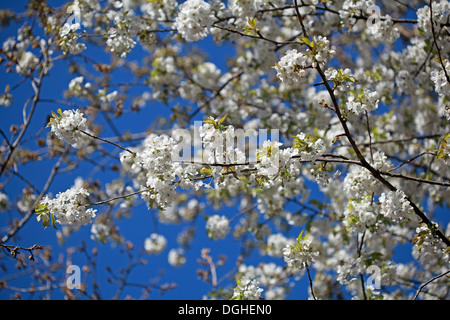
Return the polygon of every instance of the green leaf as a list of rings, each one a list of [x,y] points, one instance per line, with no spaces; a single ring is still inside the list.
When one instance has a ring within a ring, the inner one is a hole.
[[[55,229],[57,229],[56,225],[55,227],[56,220],[53,214],[50,214],[51,219],[52,223],[52,227]]]
[[[200,171],[201,174],[204,175],[210,175],[212,171],[212,168],[202,168]]]
[[[226,119],[227,115],[227,114],[221,118],[218,122],[218,125],[221,125],[224,120]]]
[[[300,37],[299,38],[300,42],[310,47],[313,47],[313,42],[308,39],[310,38],[302,36]]]
[[[148,202],[150,209],[153,209],[153,204],[154,206],[155,199],[151,198],[149,200],[149,204]]]
[[[215,122],[216,121],[210,118],[203,120],[204,123],[208,123],[214,125],[216,127],[217,127],[217,123]]]

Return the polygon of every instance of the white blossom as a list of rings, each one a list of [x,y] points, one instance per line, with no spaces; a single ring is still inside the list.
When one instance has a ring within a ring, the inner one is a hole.
[[[238,284],[236,288],[234,288],[233,295],[231,299],[234,300],[234,299],[241,300],[258,300],[261,296],[263,289],[259,287],[259,282],[256,280],[252,279],[248,279],[248,278],[244,276],[238,282]]]
[[[367,88],[362,88],[360,92],[351,92],[349,96],[347,101],[346,106],[350,111],[358,115],[366,112],[370,112],[378,108],[379,101],[379,97],[378,93]]]
[[[79,130],[83,131],[87,130],[86,123],[86,119],[83,114],[78,109],[72,110],[59,111],[59,115],[54,113],[54,117],[50,120],[51,132],[53,132],[57,138],[66,142],[76,147],[77,143],[83,134]]]
[[[403,191],[399,190],[394,192],[390,191],[386,193],[382,193],[379,199],[381,206],[381,214],[390,220],[394,222],[401,222],[409,218],[412,214],[412,208]]]
[[[450,84],[446,76],[441,64],[439,62],[439,69],[433,69],[430,74],[432,80],[434,84],[436,92],[441,96],[450,96]],[[450,79],[450,60],[446,58],[443,62],[447,75]]]
[[[308,74],[306,70],[309,60],[307,56],[303,53],[299,52],[295,49],[291,49],[286,52],[280,60],[275,66],[275,70],[277,71],[277,77],[283,82],[288,84],[298,82],[302,82],[306,80]]]
[[[229,232],[230,228],[228,219],[224,216],[215,215],[208,217],[207,216],[206,229],[207,233],[210,238],[215,240],[220,239],[224,239]]]
[[[16,67],[16,72],[24,75],[28,75],[32,70],[35,70],[39,63],[39,59],[31,52],[29,51],[25,51],[27,52],[23,53]]]
[[[174,26],[185,40],[190,41],[197,41],[206,37],[208,33],[208,30],[214,22],[214,17],[211,11],[211,5],[202,0],[188,0],[179,6],[179,12],[175,20]]]
[[[185,254],[183,249],[181,248],[176,249],[174,248],[169,251],[168,257],[168,261],[171,266],[175,267],[179,267],[185,264],[186,263],[186,259]]]
[[[40,204],[41,212],[38,216],[38,221],[42,220],[45,225],[49,225],[51,220],[53,224],[53,219],[58,223],[62,225],[69,225],[78,226],[90,223],[97,210],[87,207],[88,203],[88,198],[90,194],[87,190],[83,188],[74,187],[64,192],[57,194],[55,198],[52,199],[46,196],[41,200]]]
[[[149,237],[145,239],[144,246],[146,253],[151,254],[158,254],[162,252],[166,247],[167,246],[167,242],[166,238],[162,235],[156,233],[152,233]]]
[[[302,232],[299,236],[295,245],[287,245],[283,250],[283,257],[288,266],[293,268],[302,269],[307,267],[314,263],[316,258],[319,254],[319,252],[314,250],[311,245],[313,240],[307,236],[302,236]]]

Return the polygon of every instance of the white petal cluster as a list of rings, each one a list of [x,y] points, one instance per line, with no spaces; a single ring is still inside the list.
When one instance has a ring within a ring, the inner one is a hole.
[[[148,193],[142,193],[143,197],[149,200],[154,200],[156,204],[159,208],[164,209],[170,206],[175,196],[175,188],[172,183],[175,179],[174,164],[171,160],[175,143],[173,139],[165,135],[160,135],[152,134],[146,139],[144,148],[141,152],[137,152],[133,168],[137,167],[144,169],[146,173],[146,187],[152,189],[152,192]]]
[[[107,237],[111,234],[111,226],[102,222],[97,222],[97,221],[92,224],[91,229],[91,239],[93,240],[97,240],[101,242],[105,242]]]
[[[288,246],[293,246],[296,242],[291,239],[286,238],[283,234],[279,233],[275,233],[277,234],[272,234],[268,236],[267,243],[267,254],[270,256],[278,257],[282,257],[283,255],[283,249]]]
[[[348,231],[361,232],[365,230],[370,226],[376,225],[378,213],[377,206],[372,202],[372,197],[369,195],[361,199],[362,200],[352,199],[344,212],[344,224]]]
[[[234,290],[233,295],[231,299],[244,300],[258,300],[261,296],[263,289],[259,287],[259,283],[258,281],[254,279],[250,279],[245,276],[243,276],[238,282],[237,286]]]
[[[186,263],[186,259],[184,250],[181,248],[176,249],[174,248],[169,251],[168,257],[168,261],[171,266],[178,267],[183,265]]]
[[[188,0],[179,6],[179,12],[175,20],[174,26],[185,40],[192,42],[200,40],[206,37],[208,33],[208,30],[214,22],[214,17],[211,11],[211,5],[202,0]]]
[[[86,45],[83,43],[78,43],[79,36],[76,32],[76,30],[80,29],[80,23],[75,23],[71,24],[66,22],[61,28],[59,33],[61,38],[60,39],[59,44],[62,49],[64,53],[78,54],[86,49]]]
[[[111,17],[114,22],[114,26],[108,30],[108,37],[105,44],[109,47],[111,52],[115,53],[121,57],[126,57],[129,52],[135,47],[136,41],[132,38],[137,35],[137,31],[138,31],[140,27],[139,22],[139,18],[133,15],[129,10],[124,12],[120,11],[118,12],[110,13],[115,15]]]
[[[287,245],[283,250],[283,255],[284,261],[289,265],[287,266],[293,267],[298,269],[302,269],[314,263],[316,258],[319,254],[319,252],[314,250],[311,246],[312,239],[308,237],[302,237],[300,235],[295,246]]]
[[[208,163],[217,163],[221,164],[242,163],[246,162],[245,154],[242,146],[235,147],[234,143],[236,135],[235,128],[231,125],[221,129],[217,125],[219,121],[212,118],[208,118],[212,122],[203,123],[199,130],[201,140],[203,147],[202,161]],[[215,124],[210,123],[215,121]]]
[[[445,73],[440,63],[439,64],[439,69],[435,69],[431,71],[431,80],[433,81],[435,88],[436,92],[441,96],[450,96],[450,84],[447,79],[445,75]],[[450,78],[450,60],[446,58],[443,62],[447,74]]]
[[[380,42],[389,43],[393,43],[398,38],[400,34],[397,28],[393,27],[393,21],[389,15],[385,15],[382,19],[377,19],[377,23],[371,24],[369,22],[366,32],[373,40]]]
[[[381,206],[381,212],[385,217],[394,222],[400,222],[404,221],[409,218],[412,214],[412,208],[403,191],[398,190],[394,192],[390,191],[386,193],[382,193],[379,199]]]
[[[358,115],[375,110],[378,108],[379,101],[379,97],[378,93],[367,88],[362,88],[359,94],[358,92],[351,91],[347,101],[346,106],[348,110]]]
[[[165,237],[162,235],[155,233],[154,233],[149,236],[151,237],[146,238],[144,242],[144,248],[146,252],[146,253],[151,254],[155,254],[155,255],[160,253],[165,249],[167,245],[167,241]]]
[[[307,55],[303,53],[299,52],[295,49],[292,49],[287,51],[277,64],[274,67],[277,72],[277,76],[281,81],[285,83],[289,83],[302,82],[306,80],[308,74],[305,69],[308,65],[309,60]]]
[[[27,75],[31,73],[38,65],[39,64],[39,60],[32,52],[28,51],[25,51],[20,58],[16,67],[16,72],[20,74]]]
[[[5,193],[1,192],[0,193],[0,211],[2,211],[6,209],[8,205],[9,201],[9,199],[8,197]]]
[[[320,64],[321,62],[325,63],[335,52],[334,48],[330,47],[330,42],[327,37],[322,36],[318,35],[314,35],[313,38],[313,42],[315,47],[317,48],[315,52],[313,52],[315,61],[311,62],[314,67],[318,61]],[[308,49],[307,53],[310,50]]]
[[[228,218],[224,216],[214,215],[210,217],[207,217],[206,228],[207,233],[209,237],[210,238],[214,240],[220,239],[224,239],[229,232],[230,230],[229,222]]]
[[[238,271],[238,278],[255,279],[260,287],[264,288],[264,298],[268,300],[284,300],[290,289],[289,279],[289,274],[284,267],[277,265],[272,262],[268,263],[262,263],[257,266],[241,264]]]
[[[434,1],[432,6],[433,16],[433,20],[435,32],[438,32],[435,30],[439,30],[441,24],[445,24],[447,18],[450,11],[450,2],[446,0],[442,0],[440,1]],[[431,35],[432,33],[430,14],[430,8],[427,4],[417,10],[418,28],[422,30],[426,35]]]
[[[66,110],[60,113],[60,116],[54,114],[55,117],[50,120],[51,131],[60,139],[75,147],[77,143],[83,134],[79,130],[86,131],[86,119],[83,114],[78,110]]]
[[[414,239],[415,245],[413,248],[412,253],[413,257],[419,260],[425,265],[439,265],[442,261],[448,268],[450,261],[450,255],[448,252],[447,247],[441,240],[436,238],[432,233],[428,226],[424,225],[416,228],[416,234]],[[438,225],[434,223],[434,227],[438,228]]]
[[[323,140],[319,138],[315,139],[309,135],[302,132],[294,137],[295,144],[294,147],[294,152],[301,160],[306,161],[313,161],[320,157],[325,150],[325,145]]]
[[[359,167],[352,167],[349,172],[344,179],[344,190],[348,192],[348,195],[352,198],[361,198],[368,194],[377,191],[379,185],[370,172],[370,171],[365,168]]]
[[[88,198],[90,194],[85,188],[74,187],[62,193],[58,193],[54,199],[50,199],[47,195],[41,200],[40,205],[45,206],[49,211],[38,216],[38,220],[49,221],[52,215],[57,223],[64,225],[78,226],[90,223],[92,218],[95,217],[96,210],[86,207],[88,203]]]
[[[257,151],[257,158],[258,162],[256,166],[258,175],[265,176],[271,179],[278,175],[280,168],[282,159],[289,161],[292,157],[292,154],[287,153],[280,149],[281,143],[276,141],[272,141],[268,140],[263,143],[262,149]],[[284,156],[287,155],[287,157]]]

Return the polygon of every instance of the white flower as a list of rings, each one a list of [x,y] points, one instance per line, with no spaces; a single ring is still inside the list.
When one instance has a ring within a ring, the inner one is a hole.
[[[363,113],[372,111],[378,108],[379,101],[379,97],[377,92],[366,88],[361,88],[360,93],[352,91],[349,96],[347,101],[346,106],[348,110],[358,115]]]
[[[23,53],[16,67],[16,72],[25,75],[27,75],[38,66],[39,62],[39,60],[32,52],[26,51],[28,52]]]
[[[11,105],[13,101],[13,95],[8,92],[8,90],[6,90],[5,93],[1,94],[0,97],[0,106],[2,106],[7,107]]]
[[[307,66],[308,58],[304,53],[298,52],[295,48],[287,51],[277,64],[274,67],[277,72],[277,77],[283,82],[288,83],[301,82],[306,80],[307,74],[305,69]]]
[[[9,202],[9,198],[8,197],[5,193],[1,192],[0,193],[0,211],[2,211],[6,209]]]
[[[228,233],[230,229],[228,219],[224,216],[214,215],[210,217],[207,217],[206,228],[207,233],[209,237],[210,238],[215,240],[220,239],[224,239]]]
[[[295,244],[295,242],[291,239],[286,238],[283,234],[279,233],[275,234],[271,234],[269,237],[268,235],[267,244],[267,254],[270,256],[278,257],[282,257],[283,255],[283,249],[287,246],[291,246]]]
[[[253,279],[253,280],[250,279],[245,276],[243,276],[238,282],[238,284],[233,293],[232,300],[257,300],[261,297],[261,293],[263,289],[259,287],[259,283],[258,281]]]
[[[394,222],[401,222],[409,218],[412,214],[412,208],[409,202],[406,198],[406,195],[400,190],[394,191],[396,192],[390,191],[387,193],[382,193],[379,199],[381,206],[381,213],[387,218]]]
[[[158,254],[164,250],[166,248],[167,242],[166,238],[162,235],[156,233],[152,233],[149,237],[145,239],[144,246],[146,253],[151,254]]]
[[[91,239],[94,240],[98,240],[102,242],[105,242],[107,237],[111,234],[111,226],[106,224],[102,222],[95,222],[92,224],[91,231]]]
[[[344,179],[344,185],[343,189],[348,192],[349,197],[354,198],[361,198],[368,194],[376,191],[379,186],[376,179],[371,175],[370,171],[365,168],[355,166],[351,167],[350,171]]]
[[[435,88],[436,92],[441,96],[450,96],[450,84],[447,80],[447,78],[441,64],[439,62],[439,70],[435,69],[431,71],[431,80],[433,81]],[[447,74],[450,78],[450,62],[447,58],[443,62]]]
[[[179,249],[171,249],[169,252],[168,257],[168,261],[171,266],[177,267],[181,266],[185,264],[186,260],[184,253],[184,250],[181,248],[177,248]]]
[[[280,166],[280,151],[279,147],[282,145],[280,142],[267,140],[263,142],[262,149],[257,151],[257,158],[258,162],[256,166],[258,175],[265,176],[272,178],[278,174]]]
[[[385,15],[382,19],[377,19],[376,23],[371,24],[369,23],[366,29],[367,34],[376,41],[387,43],[393,43],[399,36],[399,32],[397,28],[393,27],[393,21],[389,15]]]
[[[75,32],[81,27],[79,21],[74,23],[65,23],[61,28],[59,33],[61,38],[59,44],[63,50],[64,54],[69,53],[73,54],[77,54],[81,52],[86,49],[86,45],[83,43],[78,43],[79,35]]]
[[[314,52],[314,57],[317,62],[326,62],[335,52],[334,48],[330,48],[330,41],[325,37],[318,35],[314,35],[313,38],[314,47],[317,48],[317,52]]]
[[[77,142],[83,134],[79,130],[83,131],[87,130],[86,125],[86,119],[81,112],[77,109],[78,110],[66,110],[62,112],[58,110],[59,115],[53,113],[54,117],[50,121],[51,130],[56,136],[58,138],[70,144],[75,147]]]
[[[200,40],[206,37],[208,33],[208,30],[214,22],[214,17],[211,11],[211,5],[201,0],[188,0],[179,6],[180,11],[175,19],[174,26],[182,36],[186,40],[191,42]]]
[[[441,0],[440,2],[436,1],[433,2],[433,21],[435,30],[438,30],[441,24],[445,24],[450,10],[450,2],[446,0]],[[430,14],[430,8],[427,4],[416,11],[417,16],[418,28],[422,30],[428,37],[432,32]]]
[[[345,221],[344,219],[344,224],[349,231],[359,232],[363,232],[367,227],[375,225],[377,221],[378,209],[373,203],[371,195],[367,195],[360,200],[356,199],[350,200],[348,205],[344,213]]]
[[[67,191],[58,193],[54,199],[50,199],[47,195],[42,199],[38,207],[41,211],[37,218],[39,222],[42,219],[45,226],[49,226],[52,219],[52,223],[56,222],[62,225],[70,225],[77,226],[84,225],[90,222],[93,217],[95,217],[96,210],[86,207],[90,193],[85,188],[73,187]]]
[[[288,266],[293,267],[298,269],[302,269],[310,265],[315,262],[315,258],[319,255],[319,251],[314,251],[311,246],[312,240],[306,236],[302,236],[302,232],[297,239],[297,243],[293,246],[288,244],[283,250],[283,254],[284,260],[288,265]]]
[[[324,141],[319,138],[314,138],[308,134],[302,132],[293,138],[295,142],[293,149],[299,154],[301,160],[308,161],[313,161],[320,157],[323,153],[325,149]]]

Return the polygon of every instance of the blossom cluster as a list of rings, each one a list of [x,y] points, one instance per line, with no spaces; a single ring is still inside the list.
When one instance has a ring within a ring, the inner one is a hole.
[[[346,104],[347,109],[357,115],[367,112],[370,112],[377,109],[379,104],[379,96],[377,92],[366,88],[361,88],[360,93],[351,91]]]
[[[51,132],[53,132],[57,138],[68,143],[75,147],[79,147],[77,144],[83,135],[80,131],[84,131],[87,129],[86,122],[87,121],[83,114],[79,109],[73,110],[68,110],[62,111],[58,109],[58,114],[53,113],[53,118],[50,119],[49,126],[51,126]]]
[[[238,281],[237,286],[238,287],[234,288],[233,295],[231,299],[234,300],[258,300],[261,296],[263,289],[259,287],[259,283],[258,281],[254,279],[250,279],[244,276],[239,280]]]
[[[166,238],[162,235],[155,233],[154,233],[149,236],[151,237],[146,238],[144,242],[144,246],[146,253],[151,254],[158,254],[163,251],[166,247],[167,246],[167,242]]]
[[[280,60],[275,66],[275,70],[277,71],[277,76],[282,82],[289,83],[301,82],[306,81],[308,75],[307,68],[311,67],[310,63],[310,59],[308,59],[308,56],[301,52],[299,52],[295,49],[291,49],[286,52]]]
[[[412,214],[412,208],[403,191],[399,190],[395,191],[390,191],[386,193],[382,193],[379,199],[381,205],[381,209],[380,213],[387,218],[392,221],[398,223],[404,221],[409,218]]]
[[[227,234],[228,234],[230,229],[229,224],[229,220],[224,216],[214,215],[210,217],[207,217],[206,230],[209,237],[215,240],[225,238]]]
[[[306,235],[307,236],[302,236],[303,231],[299,236],[295,245],[287,245],[283,250],[283,257],[285,262],[291,267],[299,269],[303,269],[315,262],[315,260],[319,254],[312,246],[312,239]]]
[[[430,74],[432,80],[434,84],[436,92],[441,96],[450,96],[450,84],[446,77],[445,73],[447,73],[447,76],[450,77],[450,60],[448,59],[444,59],[443,64],[444,68],[445,66],[445,72],[441,64],[439,62],[439,69],[433,69]]]
[[[206,37],[208,33],[208,28],[214,23],[214,17],[211,11],[211,5],[203,0],[189,0],[179,5],[179,12],[175,20],[174,26],[185,40],[190,41],[197,41]]]
[[[274,68],[277,72],[277,77],[284,83],[290,84],[298,82],[300,83],[305,82],[308,78],[309,73],[306,69],[315,68],[318,63],[325,63],[335,52],[334,48],[330,48],[330,42],[325,36],[314,36],[312,41],[306,39],[302,39],[303,42],[308,45],[308,49],[304,52],[299,52],[295,49],[291,49],[285,52],[285,53],[278,63],[276,63]]]
[[[42,220],[43,226],[49,226],[52,222],[52,226],[56,222],[62,225],[80,226],[90,223],[95,216],[97,210],[86,207],[89,203],[88,198],[90,194],[85,188],[73,187],[64,192],[58,193],[55,198],[52,199],[46,196],[41,200],[36,210],[36,214],[38,214],[38,221]]]

